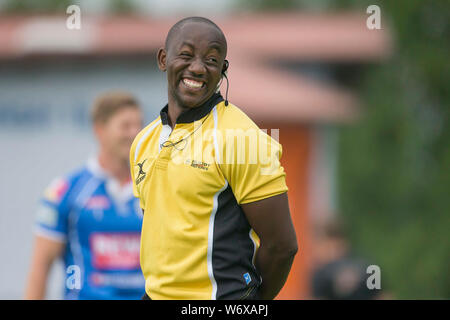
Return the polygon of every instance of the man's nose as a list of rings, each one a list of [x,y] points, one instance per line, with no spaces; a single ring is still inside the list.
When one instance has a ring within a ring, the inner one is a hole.
[[[188,68],[189,71],[194,74],[198,75],[202,75],[206,73],[206,69],[204,64],[202,60],[200,58],[197,58],[193,59]]]

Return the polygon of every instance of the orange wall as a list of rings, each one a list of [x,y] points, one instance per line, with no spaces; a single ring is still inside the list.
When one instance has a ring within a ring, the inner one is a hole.
[[[283,149],[281,162],[286,172],[287,180],[289,201],[292,218],[297,236],[299,250],[296,256],[290,273],[287,281],[284,287],[277,297],[277,299],[303,299],[308,298],[309,276],[309,267],[308,263],[310,254],[308,219],[308,171],[310,155],[310,133],[308,128],[304,126],[290,126],[264,123],[260,124],[260,128],[279,128],[279,139]],[[270,129],[266,132],[270,135]]]

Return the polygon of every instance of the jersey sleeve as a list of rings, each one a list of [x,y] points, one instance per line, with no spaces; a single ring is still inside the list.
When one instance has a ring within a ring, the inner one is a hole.
[[[69,182],[63,178],[57,178],[47,187],[42,198],[40,200],[36,214],[36,221],[34,231],[35,234],[57,241],[65,242],[67,238],[68,227],[68,217],[69,211],[67,202],[69,187]]]
[[[133,193],[135,197],[139,198],[139,193],[136,186],[135,181],[135,176],[134,171],[135,163],[134,158],[135,160],[136,139],[135,139],[131,147],[130,152],[129,159],[130,157],[130,169],[132,182],[133,188]]]
[[[236,199],[239,204],[244,204],[253,202],[268,198],[285,192],[288,190],[285,179],[286,174],[280,162],[282,151],[282,146],[254,124],[242,130],[243,129],[228,130],[222,135],[223,143],[221,163],[221,168],[224,175],[232,189]]]
[[[137,198],[139,199],[139,204],[142,209],[144,209],[144,205],[143,201],[140,196],[140,193],[137,187],[136,182],[136,173],[135,175],[136,167],[136,163],[135,159],[136,147],[138,141],[141,137],[141,133],[139,133],[134,140],[130,149],[130,156],[129,154],[130,162],[130,169],[132,182],[133,190],[133,195]]]

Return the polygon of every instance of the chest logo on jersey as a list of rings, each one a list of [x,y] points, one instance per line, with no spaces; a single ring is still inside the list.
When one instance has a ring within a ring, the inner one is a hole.
[[[146,159],[141,162],[142,163],[138,163],[135,165],[139,167],[139,171],[137,176],[135,180],[135,184],[137,185],[146,177],[146,173],[143,169],[143,166],[147,159]]]
[[[189,165],[194,168],[196,168],[207,171],[209,168],[210,164],[200,161],[190,160],[192,159],[187,159],[185,162],[185,164]]]
[[[50,185],[44,192],[44,196],[48,201],[56,203],[59,203],[67,190],[69,186],[69,184],[63,179],[55,179]]]
[[[93,196],[87,200],[86,204],[86,208],[92,210],[96,210],[94,209],[100,210],[104,210],[109,208],[110,206],[110,202],[108,198],[108,197],[101,195],[96,195],[98,196]]]
[[[105,270],[127,270],[139,268],[140,233],[136,232],[125,232],[121,233],[92,233],[89,238],[92,257],[92,263],[95,268]]]

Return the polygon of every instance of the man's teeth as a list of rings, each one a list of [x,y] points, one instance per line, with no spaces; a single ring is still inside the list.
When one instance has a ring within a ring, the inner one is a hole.
[[[189,87],[194,88],[199,88],[203,86],[203,82],[200,82],[188,79],[183,79],[183,83]]]

